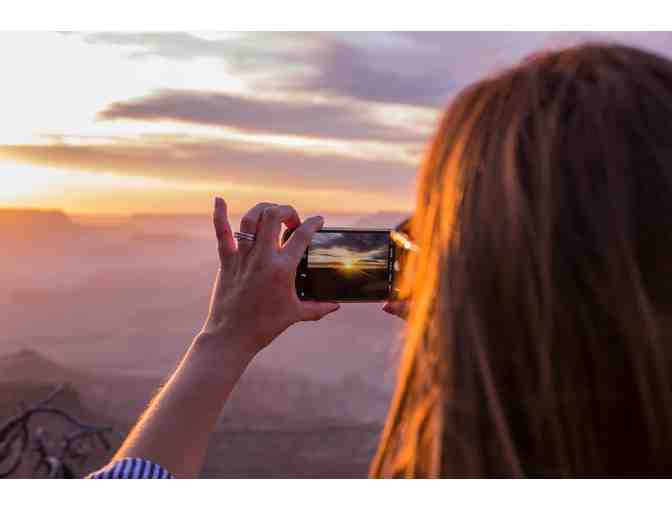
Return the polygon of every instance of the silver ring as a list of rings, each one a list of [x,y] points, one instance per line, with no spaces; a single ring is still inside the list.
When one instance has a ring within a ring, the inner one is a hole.
[[[254,242],[256,238],[256,234],[252,233],[240,232],[234,232],[234,238],[239,241],[244,240],[252,242]]]

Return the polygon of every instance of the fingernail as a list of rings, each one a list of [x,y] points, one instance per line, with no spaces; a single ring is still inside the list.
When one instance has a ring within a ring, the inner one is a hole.
[[[223,199],[220,197],[215,197],[215,207],[217,208],[222,206],[223,204]]]

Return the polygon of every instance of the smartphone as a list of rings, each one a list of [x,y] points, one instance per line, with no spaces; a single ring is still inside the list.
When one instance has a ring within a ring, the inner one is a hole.
[[[309,300],[349,302],[371,302],[388,300],[393,293],[395,269],[395,245],[390,238],[390,229],[325,228],[315,233],[297,268],[296,281],[296,290],[300,299]],[[283,236],[283,244],[291,236],[292,230],[287,230]]]

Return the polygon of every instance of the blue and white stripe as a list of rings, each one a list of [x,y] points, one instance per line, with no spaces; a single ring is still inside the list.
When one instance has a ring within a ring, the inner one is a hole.
[[[172,479],[173,477],[168,471],[159,465],[146,459],[136,458],[123,458],[112,463],[99,470],[90,474],[85,478],[94,479]]]

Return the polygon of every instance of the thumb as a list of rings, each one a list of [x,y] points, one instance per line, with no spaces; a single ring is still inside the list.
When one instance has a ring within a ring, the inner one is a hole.
[[[321,319],[327,315],[334,312],[340,308],[340,304],[333,302],[303,301],[300,302],[300,321],[316,321]]]

